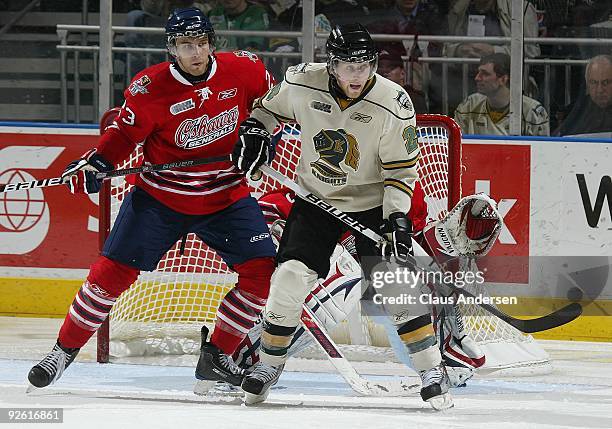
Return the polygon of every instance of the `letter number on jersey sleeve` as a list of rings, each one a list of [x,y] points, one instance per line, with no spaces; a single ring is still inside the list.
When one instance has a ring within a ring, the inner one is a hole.
[[[126,115],[128,117],[122,117],[122,121],[128,125],[133,126],[135,123],[135,114],[129,107],[125,106],[122,108],[127,112]]]

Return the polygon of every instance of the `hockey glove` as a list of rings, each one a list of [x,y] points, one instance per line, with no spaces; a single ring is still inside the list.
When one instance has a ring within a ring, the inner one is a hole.
[[[231,155],[231,159],[234,165],[241,171],[247,173],[248,176],[253,176],[264,163],[269,164],[274,157],[275,153],[270,134],[262,123],[258,120],[254,118],[249,118],[241,123],[239,130],[239,138],[235,145]]]
[[[389,219],[385,220],[382,228],[382,232],[388,241],[381,245],[381,253],[383,257],[387,257],[392,254],[394,255],[398,262],[408,262],[409,256],[413,256],[412,239],[412,224],[410,219],[405,214],[398,212],[390,214]]]
[[[114,168],[113,164],[107,161],[101,156],[97,154],[95,148],[85,153],[81,158],[70,163],[63,172],[61,177],[69,188],[71,193],[75,194],[84,193],[88,194],[99,193],[102,181],[96,178],[96,173],[112,171]]]

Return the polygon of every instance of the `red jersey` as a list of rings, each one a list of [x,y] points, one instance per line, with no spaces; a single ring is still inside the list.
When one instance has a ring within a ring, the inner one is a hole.
[[[149,67],[138,74],[125,92],[125,102],[118,116],[102,136],[97,151],[104,158],[116,165],[128,157],[138,143],[143,145],[144,163],[156,164],[209,157],[229,156],[238,138],[238,125],[247,118],[254,101],[266,93],[274,84],[273,79],[257,56],[244,50],[231,53],[219,53],[210,57],[211,65],[210,73],[206,81],[192,84],[178,72],[173,64],[166,62]],[[184,168],[174,171],[144,173],[136,176],[135,184],[164,204],[176,211],[187,214],[207,214],[219,211],[249,194],[249,188],[243,175],[229,161]]]

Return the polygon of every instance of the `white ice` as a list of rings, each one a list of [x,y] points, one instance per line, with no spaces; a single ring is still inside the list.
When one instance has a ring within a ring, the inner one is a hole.
[[[554,373],[540,376],[504,378],[492,374],[472,379],[465,388],[453,389],[455,408],[442,412],[435,412],[418,397],[376,398],[357,396],[331,368],[326,362],[302,359],[292,360],[266,403],[259,406],[246,407],[234,399],[206,398],[192,394],[195,357],[183,358],[182,365],[100,364],[94,362],[93,342],[85,348],[59,381],[51,387],[26,395],[26,376],[29,368],[52,348],[60,321],[49,319],[0,318],[0,408],[31,407],[59,407],[64,409],[64,424],[56,426],[84,429],[95,428],[184,428],[297,428],[367,429],[390,428],[612,428],[612,344],[550,341],[541,343],[553,359]],[[386,374],[409,373],[395,363],[377,364],[359,363],[356,368],[363,374]]]

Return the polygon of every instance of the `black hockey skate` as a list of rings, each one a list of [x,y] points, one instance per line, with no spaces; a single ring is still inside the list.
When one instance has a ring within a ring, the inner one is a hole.
[[[28,380],[33,387],[40,388],[46,387],[59,379],[62,375],[64,371],[73,361],[79,352],[81,348],[68,348],[62,347],[58,341],[55,345],[50,353],[31,369],[28,375]],[[28,392],[32,389],[28,387]]]
[[[220,393],[227,392],[231,393],[232,389],[230,386],[240,386],[247,371],[238,367],[234,362],[231,357],[225,354],[217,347],[207,341],[209,331],[207,327],[203,326],[201,330],[202,344],[201,343],[200,356],[195,371],[195,375],[198,380],[194,388],[194,393],[202,395],[206,395],[213,388]],[[237,393],[239,389],[235,389]]]
[[[420,371],[419,374],[421,378],[422,385],[420,394],[423,400],[430,403],[431,406],[436,410],[443,410],[453,407],[453,403],[452,398],[449,392],[449,381],[446,369],[443,364],[439,365],[426,371]]]
[[[245,393],[245,405],[251,405],[265,401],[272,386],[276,384],[282,373],[285,364],[276,367],[265,364],[259,361],[253,368],[250,374],[246,375],[241,385],[242,389]]]

